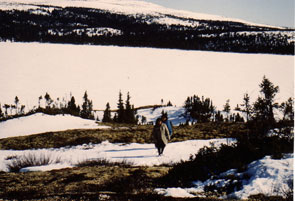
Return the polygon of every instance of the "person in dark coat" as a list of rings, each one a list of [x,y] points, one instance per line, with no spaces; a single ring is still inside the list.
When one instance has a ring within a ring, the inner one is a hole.
[[[164,113],[161,118],[163,123],[165,123],[169,131],[170,139],[173,133],[173,128],[172,123],[169,119],[168,121],[168,117],[167,113]]]
[[[161,118],[159,118],[156,120],[156,124],[153,129],[152,134],[153,140],[158,151],[159,156],[163,154],[164,149],[170,139],[169,131],[166,125],[162,122]]]

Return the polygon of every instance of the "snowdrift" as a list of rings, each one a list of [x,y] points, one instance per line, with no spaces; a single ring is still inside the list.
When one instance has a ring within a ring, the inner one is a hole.
[[[73,116],[69,115],[49,115],[41,113],[37,113],[32,115],[9,120],[0,123],[0,138],[14,137],[41,133],[53,131],[59,131],[73,129],[96,129],[100,128],[104,129],[110,127],[104,126],[98,126],[94,120],[88,120]]]

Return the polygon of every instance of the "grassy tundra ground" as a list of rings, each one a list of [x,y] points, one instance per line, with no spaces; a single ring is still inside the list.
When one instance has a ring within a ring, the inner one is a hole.
[[[17,200],[30,200],[34,199],[41,200],[186,200],[190,198],[182,199],[162,196],[154,193],[153,189],[166,186],[161,179],[168,174],[172,167],[168,165],[166,166],[144,167],[135,167],[128,164],[124,164],[110,163],[106,161],[94,161],[89,163],[81,163],[78,167],[44,172],[11,173],[0,172],[0,199]],[[151,134],[152,126],[141,126],[111,125],[112,129],[100,130],[72,130],[57,132],[53,132],[35,135],[2,139],[0,141],[0,149],[17,149],[21,150],[26,149],[60,147],[78,145],[86,143],[99,143],[105,140],[112,142],[128,143],[132,142],[141,143],[151,143]],[[214,123],[205,123],[192,126],[185,126],[175,127],[173,142],[195,139],[203,139],[233,137],[247,132],[243,124],[231,123],[216,124]],[[267,197],[260,195],[260,197],[254,197],[253,200],[278,200],[282,198]],[[216,197],[208,198],[194,198],[194,200],[218,200]]]
[[[133,126],[123,125],[118,125],[110,124],[111,129],[100,129],[78,130],[71,130],[56,132],[51,132],[40,134],[27,136],[8,138],[0,139],[0,149],[8,149],[21,150],[37,148],[55,148],[79,145],[90,143],[100,143],[103,141],[107,140],[112,143],[152,143],[151,139],[152,125],[146,125]],[[174,134],[171,142],[175,142],[196,139],[209,139],[218,138],[233,137],[238,134],[247,133],[244,124],[238,123],[224,123],[220,124],[214,123],[202,123],[191,126],[182,126],[174,127]]]

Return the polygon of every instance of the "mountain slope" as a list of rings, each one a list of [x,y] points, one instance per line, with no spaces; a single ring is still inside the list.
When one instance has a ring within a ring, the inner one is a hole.
[[[29,42],[33,41],[59,43],[88,44],[113,45],[126,46],[149,47],[220,51],[287,54],[294,54],[294,41],[295,35],[294,30],[285,29],[278,27],[265,26],[217,16],[200,14],[190,12],[167,9],[157,5],[140,1],[116,0],[107,1],[103,0],[75,1],[64,0],[58,1],[52,0],[48,1],[36,0],[38,1],[29,0],[15,1],[0,0],[0,17],[1,21],[0,30],[0,36],[1,40],[22,41]]]

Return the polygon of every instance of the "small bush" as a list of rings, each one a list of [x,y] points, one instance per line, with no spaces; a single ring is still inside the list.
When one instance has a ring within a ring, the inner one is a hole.
[[[124,161],[120,162],[110,162],[109,160],[105,159],[95,159],[91,160],[87,160],[80,162],[77,164],[75,165],[78,167],[85,167],[102,166],[115,166],[126,167],[130,167],[134,164],[131,162]]]
[[[48,164],[59,163],[60,161],[60,159],[51,160],[50,156],[44,154],[37,156],[38,155],[29,154],[27,155],[26,155],[14,158],[7,166],[9,172],[18,172],[23,168],[37,166],[50,165]]]
[[[278,157],[283,153],[293,153],[293,141],[288,141],[284,139],[276,137],[267,137],[269,138],[246,140],[246,138],[243,142],[240,138],[237,143],[233,145],[222,145],[219,149],[213,146],[209,147],[205,147],[199,150],[198,154],[191,156],[190,160],[185,162],[181,162],[177,164],[169,171],[168,175],[164,176],[161,181],[166,185],[173,186],[177,185],[180,186],[191,186],[193,181],[199,180],[204,181],[213,176],[215,176],[230,169],[236,169],[241,172],[244,171],[248,164],[251,162],[262,158],[266,155],[270,155],[274,157]]]

